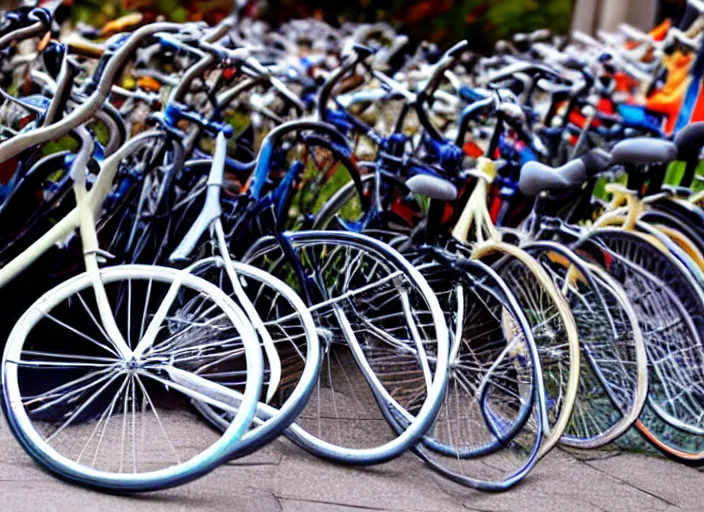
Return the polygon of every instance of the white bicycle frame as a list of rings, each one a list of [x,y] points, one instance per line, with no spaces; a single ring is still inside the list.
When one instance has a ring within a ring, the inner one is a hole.
[[[76,207],[52,228],[20,254],[0,269],[0,287],[4,286],[16,277],[55,245],[62,242],[78,228],[82,243],[86,271],[91,277],[101,320],[111,342],[124,360],[130,360],[137,354],[141,354],[153,343],[155,332],[147,331],[151,336],[145,335],[134,350],[129,347],[117,326],[109,304],[101,278],[98,258],[102,253],[99,247],[95,219],[101,210],[121,161],[138,147],[163,134],[156,131],[145,132],[132,139],[105,161],[94,185],[89,192],[86,187],[86,167],[93,151],[94,144],[91,136],[83,126],[76,129],[82,144],[81,149],[71,168],[71,174],[74,181],[74,192],[76,199]],[[164,318],[156,315],[150,325],[154,331]]]
[[[12,280],[57,243],[61,242],[78,228],[81,236],[85,265],[94,292],[100,319],[108,339],[123,361],[137,361],[152,347],[171,306],[185,281],[192,276],[190,267],[178,272],[140,339],[134,349],[126,342],[119,329],[110,305],[100,271],[98,257],[103,253],[99,247],[95,219],[101,210],[121,161],[136,149],[165,134],[155,130],[142,133],[132,139],[105,161],[91,190],[87,191],[85,171],[93,150],[93,141],[85,126],[75,130],[81,139],[82,146],[71,168],[77,205],[71,212],[21,254],[0,270],[0,287]],[[232,432],[232,439],[238,439],[248,429],[256,413],[263,377],[263,359],[255,331],[247,315],[231,300],[223,294],[234,317],[239,319],[240,327],[248,331],[243,337],[248,366],[246,389],[242,395],[228,388],[211,382],[195,374],[170,366],[166,369],[173,381],[169,383],[170,387],[190,397],[231,411],[235,416],[228,430]],[[233,402],[237,404],[237,408],[232,407]],[[230,449],[234,451],[235,443]]]
[[[210,229],[215,236],[216,245],[223,261],[223,266],[233,288],[234,293],[250,321],[260,337],[269,363],[269,381],[267,385],[266,402],[271,401],[281,381],[282,366],[278,351],[256,308],[247,295],[233,266],[221,219],[222,210],[220,203],[220,194],[224,175],[225,163],[227,152],[227,139],[221,131],[217,136],[210,172],[207,182],[206,199],[202,210],[198,217],[170,257],[172,261],[184,260],[188,257],[206,229]]]

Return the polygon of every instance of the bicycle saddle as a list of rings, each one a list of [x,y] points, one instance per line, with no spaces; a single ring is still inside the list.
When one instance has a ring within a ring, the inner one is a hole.
[[[536,161],[528,162],[522,166],[519,181],[519,188],[525,196],[536,196],[543,191],[554,191],[568,189],[580,185],[587,178],[607,169],[611,163],[611,156],[603,150],[596,149],[577,159],[569,162],[559,167],[554,168]]]
[[[687,125],[677,133],[674,139],[674,143],[677,147],[677,160],[687,160],[691,158],[697,158],[701,149],[704,145],[704,122],[696,122]]]
[[[427,174],[416,174],[407,180],[405,183],[409,190],[414,193],[426,196],[432,199],[436,199],[444,201],[454,201],[457,197],[458,191],[455,185],[445,179]]]
[[[648,164],[667,163],[674,160],[677,156],[677,146],[671,142],[663,140],[650,138],[635,138],[618,142],[611,152],[613,165],[624,164],[646,165]]]

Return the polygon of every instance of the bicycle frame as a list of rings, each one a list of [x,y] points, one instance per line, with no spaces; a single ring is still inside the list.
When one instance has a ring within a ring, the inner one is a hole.
[[[109,338],[121,356],[128,360],[137,354],[141,354],[153,341],[154,331],[151,342],[146,335],[143,339],[147,341],[133,352],[126,343],[115,322],[100,275],[99,257],[107,255],[99,247],[95,220],[110,190],[113,179],[117,172],[120,161],[140,146],[164,135],[156,131],[146,132],[134,138],[105,160],[96,182],[89,192],[86,187],[85,168],[92,154],[94,144],[92,138],[85,128],[79,128],[75,130],[81,139],[82,147],[71,169],[77,206],[44,235],[19,255],[0,269],[0,288],[7,284],[25,270],[56,244],[61,242],[78,228],[81,237],[86,271],[91,277],[101,318]]]

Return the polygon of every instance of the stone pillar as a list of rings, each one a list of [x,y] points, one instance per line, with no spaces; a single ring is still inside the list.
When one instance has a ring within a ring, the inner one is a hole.
[[[574,7],[572,30],[578,30],[591,34],[595,34],[597,30],[604,30],[608,32],[616,31],[620,23],[626,22],[647,32],[654,26],[657,13],[658,0],[577,0]]]
[[[576,0],[574,7],[571,31],[577,30],[589,34],[593,34],[596,24],[597,15],[599,0]]]

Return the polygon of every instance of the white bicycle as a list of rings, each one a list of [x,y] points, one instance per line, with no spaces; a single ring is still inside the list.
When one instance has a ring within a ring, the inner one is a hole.
[[[86,166],[93,151],[93,139],[84,128],[75,129],[83,144],[71,168],[77,207],[19,256],[0,270],[0,284],[5,284],[78,227],[82,241],[86,271],[45,293],[24,313],[11,332],[2,361],[3,408],[13,434],[32,457],[56,475],[84,485],[114,491],[148,491],[187,482],[218,466],[251,425],[260,395],[263,378],[263,358],[256,332],[247,314],[220,289],[191,273],[158,266],[122,265],[101,269],[95,222],[122,159],[160,136],[159,132],[146,132],[136,137],[103,162],[101,172],[89,192],[86,186]],[[235,355],[242,360],[242,380],[239,393],[196,371],[201,362]],[[221,436],[208,427],[188,404],[194,399],[229,413],[234,420]]]

